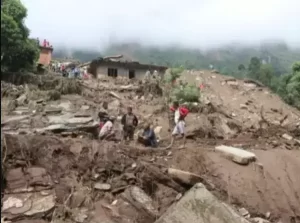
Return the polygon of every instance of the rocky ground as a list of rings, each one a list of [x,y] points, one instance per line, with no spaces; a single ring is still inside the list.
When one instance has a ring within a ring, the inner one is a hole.
[[[249,80],[237,80],[207,71],[187,71],[182,77],[190,82],[203,82],[204,86],[201,101],[187,118],[187,147],[181,150],[176,144],[169,150],[164,149],[169,142],[167,114],[162,95],[162,89],[154,83],[146,85],[122,79],[113,80],[85,81],[68,80],[60,77],[39,76],[38,80],[31,76],[10,84],[11,79],[1,83],[1,126],[2,184],[2,215],[12,222],[24,223],[61,222],[108,222],[115,223],[136,222],[153,223],[186,193],[195,183],[200,182],[221,201],[230,205],[242,216],[253,222],[300,222],[300,180],[298,172],[300,168],[300,112],[288,106],[266,88]],[[120,118],[128,105],[132,105],[140,121],[139,129],[145,121],[151,120],[160,138],[160,147],[154,150],[143,147],[134,142],[129,145],[119,142],[100,142],[94,137],[97,130],[97,114],[103,101],[108,101],[110,112],[117,117],[117,137],[121,138]],[[256,160],[242,166],[215,149],[221,145],[242,148],[255,154]]]

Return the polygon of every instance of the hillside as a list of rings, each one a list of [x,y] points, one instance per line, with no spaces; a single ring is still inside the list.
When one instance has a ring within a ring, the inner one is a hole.
[[[102,54],[107,54],[124,53],[132,55],[134,57],[139,58],[142,62],[166,65],[175,67],[181,65],[188,69],[208,69],[211,64],[222,73],[233,75],[238,71],[238,65],[243,64],[247,67],[252,56],[253,57],[257,57],[266,62],[270,63],[275,70],[277,75],[289,72],[292,64],[296,61],[300,59],[300,49],[291,49],[285,43],[262,44],[259,46],[254,47],[239,45],[229,45],[221,48],[208,50],[209,51],[203,51],[195,49],[189,49],[177,47],[162,48],[150,47],[144,47],[138,44],[133,43],[131,44],[126,44],[112,45]]]

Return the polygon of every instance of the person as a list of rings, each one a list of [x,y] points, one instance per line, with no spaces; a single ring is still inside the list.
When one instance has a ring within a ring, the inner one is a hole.
[[[127,110],[127,114],[123,115],[122,120],[121,118],[121,123],[123,126],[124,140],[130,139],[128,140],[133,140],[134,133],[135,129],[136,128],[138,124],[138,120],[136,116],[134,115],[132,111],[132,107],[128,107]]]
[[[100,140],[107,139],[111,139],[114,135],[113,125],[114,123],[115,118],[114,117],[110,117],[105,123],[100,130],[99,135],[100,136],[98,136]]]
[[[176,100],[174,103],[173,101],[173,105],[170,109],[173,114],[174,120],[174,124],[171,126],[174,126],[172,133],[172,137],[171,144],[168,146],[170,147],[172,146],[174,141],[175,137],[179,135],[179,136],[183,138],[183,145],[180,147],[184,148],[185,144],[185,118],[189,112],[189,110],[185,107],[180,107],[178,102]]]
[[[157,139],[155,133],[153,129],[149,123],[147,123],[144,127],[144,129],[141,135],[139,135],[138,140],[141,143],[145,146],[147,147],[150,146],[154,148],[157,147]]]

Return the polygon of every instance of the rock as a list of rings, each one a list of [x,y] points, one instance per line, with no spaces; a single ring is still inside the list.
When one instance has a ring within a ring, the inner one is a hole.
[[[7,185],[6,190],[10,192],[16,193],[21,192],[29,192],[32,190],[35,185],[48,187],[46,186],[52,186],[53,184],[51,177],[49,176],[44,168],[36,167],[32,167],[27,169],[18,168],[10,169],[7,173],[6,177]],[[32,185],[29,188],[28,185]]]
[[[27,99],[27,98],[26,94],[23,94],[16,99],[18,107],[19,106],[24,105],[26,103]]]
[[[167,172],[170,177],[176,181],[178,181],[185,184],[192,185],[197,184],[195,183],[203,182],[203,179],[199,176],[195,174],[188,172],[176,169],[170,168],[168,168]]]
[[[67,120],[67,124],[76,124],[74,125],[79,124],[85,124],[93,121],[93,118],[91,117],[73,117],[75,118],[71,118]]]
[[[110,184],[102,183],[95,183],[94,188],[100,190],[105,191],[109,191],[111,189],[111,185]]]
[[[176,201],[181,200],[179,199],[183,196],[182,193],[178,193],[175,198]]]
[[[251,219],[254,223],[270,223],[270,221],[264,219],[259,217],[256,217]]]
[[[249,214],[248,210],[245,209],[245,208],[241,208],[238,210],[240,214],[244,217],[248,216]]]
[[[14,215],[18,215],[33,216],[37,214],[45,213],[49,211],[55,207],[55,193],[53,189],[50,194],[45,196],[38,192],[30,193],[15,194],[14,196],[9,196],[5,195],[3,199],[4,200],[2,209],[2,213],[4,216],[10,214]]]
[[[248,108],[246,104],[240,104],[240,108],[243,109],[247,109]]]
[[[85,213],[87,213],[87,209],[74,209],[77,210],[73,212],[72,215],[73,215],[72,218],[73,218],[75,222],[82,223],[88,218],[88,215]]]
[[[137,209],[141,211],[145,211],[148,214],[153,218],[155,218],[157,217],[159,213],[158,212],[155,208],[153,202],[153,200],[140,188],[136,186],[131,186],[133,187],[128,188],[125,192],[121,194],[121,197],[131,204],[132,205]]]
[[[72,111],[73,104],[69,101],[66,101],[62,102],[56,107],[62,109],[66,111]]]
[[[59,114],[62,112],[62,109],[58,108],[54,108],[48,107],[50,108],[46,108],[44,111],[46,115],[50,115],[48,114],[52,115]]]
[[[68,127],[63,124],[55,124],[48,126],[49,127],[35,129],[35,132],[42,133],[42,132],[51,131],[63,131],[68,130],[71,128],[69,127]]]
[[[207,190],[203,184],[197,183],[194,187],[187,192],[179,201],[168,209],[155,223],[197,223],[201,222],[206,223],[234,223],[249,222],[241,217],[237,214],[228,206],[226,206],[221,202],[212,194]]]
[[[269,219],[271,215],[271,212],[267,212],[265,215],[266,219]]]
[[[109,92],[110,95],[120,100],[121,99],[122,99],[119,95],[114,92],[110,91],[112,92]]]
[[[88,105],[82,105],[81,108],[81,110],[89,110],[90,108],[90,106]]]
[[[119,100],[115,99],[117,100],[114,100],[108,104],[108,106],[109,110],[116,111],[119,109],[121,104]]]
[[[135,180],[136,178],[134,174],[135,173],[124,173],[123,176],[125,179],[126,180],[130,181],[131,180]]]
[[[72,115],[70,114],[65,114],[67,115],[55,116],[47,116],[49,124],[66,124],[68,119],[72,117]]]
[[[285,134],[282,135],[282,139],[283,138],[287,140],[292,140],[293,138],[293,137],[285,133]]]
[[[256,160],[256,156],[255,154],[245,150],[233,147],[221,145],[222,146],[219,146],[215,147],[215,150],[220,152],[233,161],[237,163],[245,165],[249,164],[249,162],[254,161]]]
[[[27,115],[21,115],[23,116],[18,116],[12,117],[5,119],[2,121],[1,122],[1,126],[2,126],[15,122],[19,122],[23,120],[27,119],[31,116]]]

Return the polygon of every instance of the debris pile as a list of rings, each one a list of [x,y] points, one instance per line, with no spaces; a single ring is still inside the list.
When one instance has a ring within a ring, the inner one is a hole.
[[[179,222],[206,222],[229,222],[297,222],[300,214],[297,208],[300,201],[297,195],[300,183],[296,173],[299,168],[300,125],[299,112],[285,105],[258,83],[254,83],[246,80],[227,79],[217,73],[203,72],[194,72],[191,81],[198,75],[205,85],[200,103],[195,103],[186,119],[187,131],[187,144],[185,149],[177,148],[176,142],[170,150],[165,150],[165,145],[170,139],[165,100],[162,96],[164,88],[159,82],[144,83],[127,79],[71,80],[60,77],[37,76],[35,80],[18,77],[16,85],[1,81],[2,104],[1,129],[2,185],[2,221],[24,223],[100,222],[119,223],[137,222],[146,223],[174,222],[174,217]],[[121,118],[128,105],[132,106],[139,120],[135,140],[144,123],[151,123],[159,140],[159,147],[155,149],[146,148],[135,142],[126,145],[122,140],[122,131]],[[99,141],[97,137],[99,127],[98,114],[103,102],[108,102],[108,113],[115,117],[116,141]],[[58,92],[56,97],[53,89]]]

